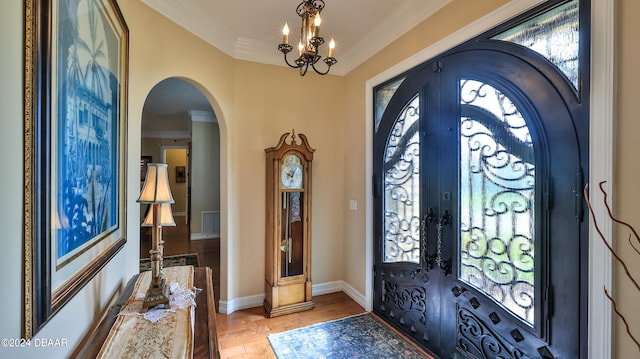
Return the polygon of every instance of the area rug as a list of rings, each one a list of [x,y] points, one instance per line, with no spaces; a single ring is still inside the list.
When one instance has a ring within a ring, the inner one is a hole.
[[[377,320],[370,314],[363,314],[334,321],[316,324],[306,327],[284,332],[269,335],[268,339],[278,359],[365,358],[383,358],[387,359],[398,358],[408,359],[419,358],[427,358],[393,331]]]
[[[188,254],[169,256],[163,256],[163,267],[171,267],[178,266],[191,265],[195,267],[199,267],[199,259],[197,253],[192,253]],[[149,271],[151,265],[150,258],[144,258],[140,260],[140,272]]]

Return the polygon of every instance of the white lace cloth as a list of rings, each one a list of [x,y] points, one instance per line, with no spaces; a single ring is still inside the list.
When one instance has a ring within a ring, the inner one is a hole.
[[[169,300],[170,308],[165,309],[163,304],[150,309],[143,313],[137,310],[124,310],[119,313],[119,315],[126,316],[142,316],[147,320],[154,323],[161,319],[169,312],[174,312],[178,309],[188,308],[190,306],[196,306],[195,299],[196,294],[202,289],[194,288],[194,290],[182,287],[177,282],[172,282],[169,286],[170,295],[169,296]],[[137,293],[135,297],[136,301],[139,299],[145,300],[145,293]]]

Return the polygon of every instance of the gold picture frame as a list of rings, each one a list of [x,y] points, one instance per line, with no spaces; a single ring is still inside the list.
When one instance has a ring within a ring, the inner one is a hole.
[[[124,246],[126,239],[125,182],[128,55],[128,28],[115,0],[25,0],[25,30],[24,197],[24,274],[23,339],[31,338],[103,268]]]

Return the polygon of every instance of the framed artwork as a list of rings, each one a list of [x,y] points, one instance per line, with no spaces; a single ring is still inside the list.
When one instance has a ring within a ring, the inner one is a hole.
[[[128,29],[115,0],[25,0],[25,85],[24,184],[24,314],[23,339],[31,338],[116,255],[126,242],[125,180],[128,55]]]
[[[141,156],[140,167],[140,181],[143,182],[145,181],[147,172],[147,165],[152,162],[152,156],[143,155]]]
[[[185,183],[186,181],[186,167],[184,166],[177,166],[175,167],[176,175],[176,183]]]

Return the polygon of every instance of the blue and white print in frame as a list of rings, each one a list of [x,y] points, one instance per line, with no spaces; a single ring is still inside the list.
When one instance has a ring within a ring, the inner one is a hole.
[[[60,0],[58,9],[59,19],[57,68],[58,120],[58,133],[56,173],[58,210],[61,225],[57,226],[56,235],[57,262],[60,262],[91,245],[118,226],[118,188],[120,184],[118,179],[119,127],[120,109],[118,105],[121,81],[118,77],[118,40],[100,10],[96,1]]]
[[[25,147],[33,152],[25,154],[25,181],[35,188],[25,188],[25,218],[32,218],[31,222],[25,221],[25,260],[25,279],[25,337],[32,335],[67,302],[125,245],[125,145],[127,85],[128,30],[115,0],[26,0],[25,78],[30,80],[25,87],[25,97],[33,101],[25,101]]]

